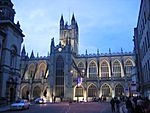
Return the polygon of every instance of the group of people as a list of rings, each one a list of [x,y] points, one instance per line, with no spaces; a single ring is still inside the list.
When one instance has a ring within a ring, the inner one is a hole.
[[[148,98],[146,97],[136,96],[138,97],[129,97],[127,98],[125,104],[126,102],[126,107],[128,111],[128,113],[150,113],[150,102]]]
[[[112,112],[118,112],[119,113],[119,109],[120,101],[117,97],[115,97],[111,99],[110,104],[111,104],[111,108]]]
[[[110,102],[111,106],[111,108],[112,112],[119,113],[120,105],[121,102],[124,102],[126,107],[127,113],[150,113],[150,103],[149,99],[144,97],[138,96],[136,97],[126,97],[118,99],[117,97],[112,98]]]

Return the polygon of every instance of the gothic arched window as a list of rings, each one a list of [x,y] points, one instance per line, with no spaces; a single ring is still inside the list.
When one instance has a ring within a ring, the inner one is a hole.
[[[39,66],[38,73],[37,73],[35,78],[38,79],[42,79],[40,78],[44,77],[46,69],[46,64],[45,63],[41,63]]]
[[[101,77],[109,77],[109,69],[108,64],[105,60],[101,65]]]
[[[76,87],[75,93],[75,97],[83,97],[83,87],[81,86],[77,86],[79,87]]]
[[[12,46],[11,50],[10,59],[10,67],[14,69],[16,68],[17,58],[17,50],[15,46]]]
[[[79,77],[81,73],[82,74],[83,69],[84,71],[84,65],[81,61],[78,65],[78,70],[79,68],[80,74],[78,71],[78,75]]]
[[[24,86],[22,89],[22,99],[29,99],[29,90],[27,86]]]
[[[97,70],[95,62],[91,62],[89,66],[89,77],[92,78],[96,77],[97,73]]]
[[[59,56],[56,61],[56,79],[55,92],[55,96],[60,97],[60,96],[64,96],[64,62],[62,57],[60,56]]]
[[[129,59],[125,64],[125,71],[127,76],[131,76],[131,73],[133,65],[131,61]]]
[[[97,95],[97,91],[96,86],[92,84],[92,85],[89,86],[88,91],[88,97],[96,97]]]
[[[28,69],[28,79],[32,78],[34,75],[35,69],[35,65],[34,64],[30,64],[30,65]]]
[[[36,86],[33,91],[33,98],[37,98],[41,96],[41,90],[39,86]]]
[[[120,61],[115,61],[113,64],[113,76],[116,77],[121,77],[121,66],[119,62]]]
[[[122,85],[118,84],[117,86],[116,84],[115,91],[115,96],[120,96],[124,95],[124,89]]]
[[[111,93],[110,91],[110,87],[106,84],[102,86],[102,95],[105,97],[111,96],[110,92]]]

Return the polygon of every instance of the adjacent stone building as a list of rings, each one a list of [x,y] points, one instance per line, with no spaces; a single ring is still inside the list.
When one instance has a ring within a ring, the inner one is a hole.
[[[141,93],[150,98],[150,1],[148,0],[141,0],[141,2],[139,14],[138,19],[137,26],[134,30],[134,42],[135,46],[136,60],[137,72],[139,85],[138,89]]]
[[[0,0],[0,99],[4,98],[8,100],[6,101],[14,101],[17,96],[19,97],[19,92],[20,86],[19,88],[20,70],[20,57],[21,43],[23,42],[23,38],[24,36],[21,29],[20,30],[20,25],[18,21],[16,25],[14,22],[15,10],[13,9],[13,5],[11,1],[9,0]]]

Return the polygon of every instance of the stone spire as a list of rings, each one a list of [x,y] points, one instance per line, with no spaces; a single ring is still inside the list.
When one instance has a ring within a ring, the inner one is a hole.
[[[50,54],[52,54],[54,51],[55,44],[54,43],[54,36],[51,40],[50,50]]]
[[[99,49],[97,49],[97,55],[99,55]]]
[[[30,57],[31,58],[35,58],[34,55],[33,49]]]
[[[75,25],[76,23],[76,21],[74,15],[73,13],[71,21],[71,25]]]
[[[22,49],[21,56],[24,57],[26,56],[25,44]]]
[[[109,54],[111,54],[111,49],[109,47]]]
[[[121,47],[121,53],[123,53],[123,49]]]
[[[85,55],[88,55],[87,50],[86,48]]]
[[[64,27],[64,23],[63,14],[61,15],[60,24],[60,29],[63,29]]]

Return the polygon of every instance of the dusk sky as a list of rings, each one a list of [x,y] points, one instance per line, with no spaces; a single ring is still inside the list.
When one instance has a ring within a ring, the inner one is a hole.
[[[79,27],[79,53],[84,55],[87,48],[88,53],[96,53],[98,48],[101,53],[108,53],[110,47],[112,52],[120,52],[122,47],[125,52],[133,51],[133,31],[137,24],[137,20],[139,12],[140,0],[12,0],[16,13],[15,18],[15,22],[20,21],[21,27],[25,35],[23,45],[25,45],[26,50],[30,56],[32,49],[36,57],[37,51],[40,56],[46,56],[49,51],[50,47],[51,38],[55,37],[54,38],[56,46],[59,42],[59,22],[62,13],[64,17],[64,20],[70,22],[73,12]]]

